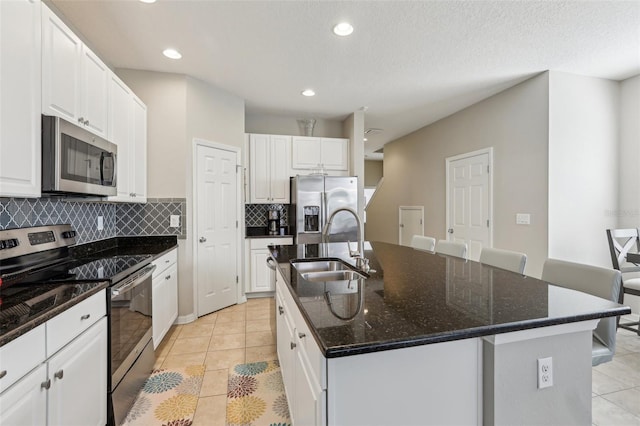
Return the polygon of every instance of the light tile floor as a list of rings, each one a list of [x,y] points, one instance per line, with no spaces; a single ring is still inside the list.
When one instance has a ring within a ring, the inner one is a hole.
[[[206,370],[194,419],[193,425],[224,426],[226,417],[226,394],[229,369],[240,363],[277,359],[275,344],[274,298],[249,299],[247,303],[230,307],[200,318],[192,323],[172,327],[156,352],[156,368],[167,368],[198,364],[206,364]],[[614,361],[592,368],[592,421],[595,426],[640,426],[640,338],[637,334],[620,328],[617,335],[617,349]]]

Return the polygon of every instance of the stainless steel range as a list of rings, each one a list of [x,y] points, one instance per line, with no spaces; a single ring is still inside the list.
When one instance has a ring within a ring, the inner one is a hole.
[[[0,314],[0,327],[9,327],[12,323],[24,319],[24,315],[34,315],[46,308],[46,301],[57,294],[56,287],[64,288],[69,284],[77,284],[96,281],[110,281],[110,290],[107,301],[109,321],[109,387],[108,391],[109,425],[122,423],[138,392],[152,371],[155,360],[152,342],[152,292],[151,279],[155,266],[151,265],[152,255],[122,255],[110,250],[90,254],[87,258],[75,256],[69,248],[76,244],[76,234],[69,225],[52,225],[0,231],[0,298],[23,293],[34,294],[31,299],[21,301],[20,308],[3,305]],[[33,291],[38,286],[43,289],[43,294]]]

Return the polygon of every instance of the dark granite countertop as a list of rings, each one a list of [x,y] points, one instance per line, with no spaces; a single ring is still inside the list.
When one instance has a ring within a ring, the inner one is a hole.
[[[61,284],[16,285],[3,290],[0,305],[0,311],[20,313],[17,317],[13,317],[18,321],[0,322],[0,347],[21,336],[71,307],[109,286],[108,280],[98,282],[89,282]]]
[[[0,318],[3,312],[19,313],[18,317],[11,314],[11,319],[6,321],[0,321],[0,347],[34,328],[104,288],[109,286],[109,281],[65,283],[53,283],[49,284],[33,283],[8,287],[0,292]],[[151,255],[156,259],[177,246],[177,236],[145,236],[143,237],[116,237],[71,247],[70,255],[74,257],[108,257],[118,255]],[[33,300],[39,300],[34,305]]]
[[[265,225],[265,227],[245,227],[245,238],[286,238],[288,237],[292,239],[293,235],[289,234],[289,226],[282,227],[283,234],[273,235],[268,234],[268,229]]]
[[[147,254],[152,255],[156,258],[177,247],[177,236],[137,236],[135,237],[116,237],[71,247],[70,252],[72,256],[77,257],[111,256],[116,255],[143,255]]]
[[[365,252],[372,270],[368,279],[352,282],[350,287],[338,282],[310,282],[303,279],[290,264],[290,260],[319,257],[332,257],[344,259],[353,264],[348,255],[346,243],[279,246],[272,247],[271,252],[316,341],[326,357],[331,358],[496,334],[631,313],[629,308],[597,297],[552,285],[543,281],[471,261],[426,252],[387,243],[371,242]]]

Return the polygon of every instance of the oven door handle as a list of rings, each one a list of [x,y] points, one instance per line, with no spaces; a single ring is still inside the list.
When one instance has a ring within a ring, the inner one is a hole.
[[[137,273],[137,277],[131,280],[127,280],[121,284],[114,286],[111,290],[112,298],[119,296],[123,292],[135,287],[143,282],[152,276],[153,272],[156,268],[156,265],[150,265],[141,271],[142,272]]]

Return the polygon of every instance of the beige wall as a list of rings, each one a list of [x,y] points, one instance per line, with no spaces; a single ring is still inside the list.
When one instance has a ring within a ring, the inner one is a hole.
[[[272,134],[289,135],[298,136],[303,135],[297,121],[298,119],[311,118],[301,116],[297,117],[277,115],[273,114],[247,114],[245,117],[245,133]],[[334,137],[338,138],[343,137],[343,122],[339,120],[316,119],[313,136],[318,137]]]
[[[489,147],[494,147],[494,187],[493,236],[494,246],[528,253],[527,275],[539,276],[547,251],[547,201],[548,73],[537,76],[402,138],[385,145],[384,174],[385,180],[367,210],[367,239],[398,243],[398,206],[403,205],[423,205],[425,209],[425,234],[441,239],[445,237],[446,218],[445,193],[445,158]],[[530,226],[515,225],[515,213],[531,213],[532,221]]]
[[[192,242],[194,237],[192,184],[193,137],[242,148],[244,139],[244,100],[194,78],[176,74],[120,69],[116,72],[148,106],[148,196],[156,198],[171,197],[187,198],[187,240],[179,240],[179,318],[190,318],[194,312],[193,264]]]
[[[620,99],[620,84],[614,81],[553,71],[549,73],[549,221],[548,233],[549,237],[548,257],[606,267],[612,267],[605,230],[616,226],[616,212],[618,204],[618,166]]]
[[[365,160],[364,165],[364,183],[365,187],[375,187],[383,176],[383,161]]]

